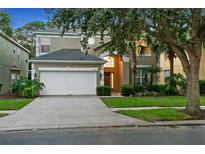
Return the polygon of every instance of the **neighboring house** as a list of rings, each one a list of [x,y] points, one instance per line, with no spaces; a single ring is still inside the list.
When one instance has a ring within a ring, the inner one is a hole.
[[[160,66],[161,70],[160,75],[160,84],[165,84],[166,82],[167,77],[170,77],[170,63],[168,58],[166,54],[162,53],[160,56]],[[203,45],[202,52],[200,67],[199,78],[201,80],[205,80],[205,48]],[[183,75],[184,77],[185,75],[185,74],[183,70],[181,62],[177,56],[175,59],[174,57],[174,73],[179,73]]]
[[[5,94],[11,92],[11,84],[16,80],[20,78],[20,76],[24,76],[27,77],[28,75],[28,63],[27,61],[29,58],[30,51],[25,48],[18,43],[14,40],[6,35],[4,33],[0,32],[0,83],[4,84],[3,85],[0,93],[3,94]]]
[[[87,55],[84,53],[80,43],[83,37],[80,32],[69,31],[65,33],[62,38],[60,31],[55,29],[45,30],[33,32],[36,44],[36,57],[29,60],[32,64],[32,79],[38,79],[45,84],[45,89],[40,93],[43,95],[63,95],[96,94],[96,85],[107,85],[111,86],[114,92],[119,92],[121,84],[129,84],[130,80],[130,67],[129,58],[125,57],[121,58],[116,55],[110,55],[109,51],[101,53],[99,49],[101,45],[100,42],[100,36],[96,36],[89,39],[88,43],[90,48]],[[145,69],[153,64],[156,65],[156,59],[151,50],[137,56],[137,66],[138,72],[136,77],[138,82],[142,84],[145,78]],[[104,41],[105,42],[109,40],[109,37],[106,37]]]

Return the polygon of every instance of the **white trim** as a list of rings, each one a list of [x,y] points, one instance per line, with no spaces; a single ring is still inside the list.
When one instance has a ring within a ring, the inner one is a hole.
[[[39,32],[37,31],[32,33],[37,35],[40,34],[47,35],[45,34],[50,35],[60,35],[61,37],[62,33],[60,32]],[[77,33],[73,32],[69,32],[71,33],[67,32],[67,34],[65,31],[64,35],[78,36],[82,35],[80,34],[82,33],[75,32]]]
[[[96,71],[94,72],[98,71],[98,68],[89,68],[75,67],[39,67],[38,70],[41,71],[74,71],[87,72],[91,72]]]
[[[31,64],[31,79],[34,80],[35,78],[35,73],[34,64]]]
[[[103,64],[107,62],[105,61],[79,61],[65,60],[28,60],[28,62],[37,63],[79,63],[83,64],[81,63],[86,64],[84,63],[89,64]]]

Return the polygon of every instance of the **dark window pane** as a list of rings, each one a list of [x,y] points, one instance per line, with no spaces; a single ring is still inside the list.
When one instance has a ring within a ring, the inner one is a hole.
[[[50,52],[50,45],[41,45],[41,52]]]

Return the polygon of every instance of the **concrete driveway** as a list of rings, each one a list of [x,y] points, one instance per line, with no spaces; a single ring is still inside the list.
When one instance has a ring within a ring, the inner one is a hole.
[[[33,129],[66,128],[80,128],[99,127],[122,126],[126,126],[136,125],[140,123],[146,123],[143,121],[139,120],[122,115],[113,112],[108,108],[104,104],[97,96],[51,96],[47,97],[41,97],[37,98],[27,106],[13,114],[2,118],[0,118],[0,131],[11,130],[22,130]]]

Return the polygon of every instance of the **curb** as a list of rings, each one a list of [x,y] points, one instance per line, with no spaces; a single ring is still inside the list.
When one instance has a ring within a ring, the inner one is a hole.
[[[54,127],[56,126],[45,128],[22,128],[16,129],[18,128],[14,129],[16,128],[12,129],[7,129],[7,131],[5,127],[5,130],[2,130],[2,128],[0,128],[0,132],[7,132],[22,131],[30,131],[45,130],[53,130],[68,129],[82,129],[97,128],[116,128],[131,127],[137,127],[137,125],[131,124],[130,125],[128,124],[126,125],[116,125],[100,126],[76,126],[70,127],[64,126],[60,126]]]
[[[186,126],[200,126],[204,125],[205,127],[205,120],[200,120],[196,121],[173,121],[155,122],[150,122],[138,124],[123,124],[109,125],[89,126],[79,126],[65,125],[47,126],[40,125],[23,127],[9,127],[11,128],[4,127],[0,128],[0,132],[6,132],[23,131],[28,131],[45,130],[52,130],[69,129],[83,129],[100,128],[123,128],[130,127],[128,128],[135,127],[169,127]]]
[[[29,131],[46,130],[53,130],[70,129],[83,129],[100,128],[120,128],[143,127],[169,127],[186,126],[200,126],[204,125],[205,127],[205,123],[171,123],[167,122],[165,123],[156,123],[140,124],[133,124],[119,125],[115,125],[99,126],[72,126],[74,127],[66,126],[53,126],[45,128],[27,128],[18,128],[8,129],[2,130],[0,127],[0,132],[6,132],[23,131]]]

